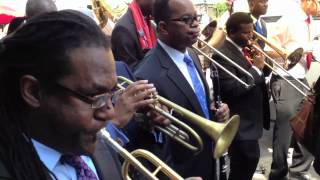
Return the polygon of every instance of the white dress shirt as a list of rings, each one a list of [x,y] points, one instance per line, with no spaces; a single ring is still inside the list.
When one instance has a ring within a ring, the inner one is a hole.
[[[308,29],[308,25],[306,22],[307,16],[305,12],[300,8],[292,14],[283,17],[278,21],[276,26],[273,32],[270,32],[270,36],[273,43],[282,48],[286,50],[290,53],[294,51],[297,48],[302,47],[304,50],[304,52],[312,52],[312,41],[314,37],[314,32],[312,31],[313,27],[312,16],[311,18],[311,22]],[[293,75],[296,78],[304,78],[307,71],[306,62],[306,55],[305,53],[299,63],[289,70],[289,73]],[[277,69],[277,73],[284,76],[289,76],[280,69],[275,68]]]
[[[43,144],[33,139],[32,140],[33,144],[35,148],[40,159],[47,168],[50,171],[56,176],[58,180],[77,180],[76,171],[73,167],[67,164],[63,164],[59,161],[62,155],[61,153]],[[97,176],[98,178],[97,172],[94,166],[93,162],[90,157],[86,156],[81,156],[81,157],[85,162]],[[50,174],[52,178],[53,178],[53,174]]]
[[[188,70],[187,65],[184,61],[185,54],[191,58],[191,56],[189,56],[188,51],[186,51],[183,53],[165,44],[165,43],[158,39],[158,41],[161,46],[167,53],[176,65],[185,78],[188,82],[189,84],[192,88],[194,90],[193,84],[190,76]],[[201,79],[198,71],[197,72],[197,76],[200,81],[203,88],[203,83]]]

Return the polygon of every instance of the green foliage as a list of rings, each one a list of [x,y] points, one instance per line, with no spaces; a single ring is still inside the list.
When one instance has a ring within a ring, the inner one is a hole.
[[[222,2],[214,4],[214,8],[216,13],[216,17],[220,17],[226,10],[227,12],[227,6],[225,2]]]

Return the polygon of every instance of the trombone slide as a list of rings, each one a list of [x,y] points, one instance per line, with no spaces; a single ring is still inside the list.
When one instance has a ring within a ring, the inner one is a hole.
[[[130,153],[116,142],[116,141],[112,139],[109,133],[104,128],[100,130],[100,132],[108,144],[124,158],[125,160],[122,167],[122,173],[123,179],[128,180],[130,180],[129,173],[129,165],[132,165],[149,180],[159,180],[159,178],[155,175],[160,171],[161,171],[171,179],[176,180],[183,180],[183,178],[174,171],[157,157],[155,155],[148,151],[140,149],[138,149]],[[158,168],[153,172],[149,171],[140,161],[138,161],[137,157],[145,158],[146,159]]]

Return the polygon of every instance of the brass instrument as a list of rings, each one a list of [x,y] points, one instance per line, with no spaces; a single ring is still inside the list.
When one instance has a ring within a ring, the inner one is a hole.
[[[165,117],[171,120],[173,123],[166,127],[166,128],[155,124],[154,128],[157,129],[167,135],[178,143],[179,143],[188,149],[196,154],[202,151],[203,149],[203,142],[200,136],[194,130],[184,123],[173,116],[168,112],[165,111],[158,106],[152,104],[151,108]],[[120,76],[118,76],[119,81],[121,81],[117,84],[117,88],[121,89],[125,89],[125,84],[131,84],[132,82],[128,79],[124,77]],[[194,145],[188,143],[190,140],[191,136],[194,140]],[[174,124],[178,126],[176,126],[172,125]],[[179,126],[180,128],[176,127]]]
[[[242,84],[243,84],[245,88],[252,88],[250,87],[254,86],[254,79],[252,75],[247,71],[243,68],[237,64],[229,58],[215,48],[211,46],[211,45],[204,41],[199,38],[198,37],[198,41],[199,41],[208,47],[223,58],[225,60],[232,64],[235,67],[241,71],[250,78],[252,83],[250,84],[247,83],[242,80],[228,70],[210,57],[205,53],[201,50],[195,46],[193,44],[193,49],[195,49],[198,53],[202,54],[205,58],[213,63],[222,70],[231,76]]]
[[[122,15],[126,11],[127,7],[127,6],[122,7],[124,8],[118,9],[111,9],[113,8],[104,1],[106,0],[92,0],[93,11],[98,19],[100,24],[99,24],[101,28],[104,28],[106,25],[108,21],[108,19],[111,19],[113,22]]]
[[[257,45],[253,44],[250,46],[252,47],[256,50],[262,54],[267,58],[275,65],[283,71],[289,76],[293,78],[293,79],[304,87],[307,91],[311,91],[310,87],[307,86],[307,85],[296,78],[288,71],[284,68],[272,58],[260,48]],[[284,76],[277,74],[288,83],[300,93],[305,97],[307,97],[307,94],[304,92],[290,81]],[[263,63],[269,68],[275,73],[276,73],[276,71],[272,66],[265,62]]]
[[[273,43],[271,42],[266,38],[257,32],[255,31],[253,31],[254,36],[259,40],[262,41],[275,51],[276,53],[280,55],[280,57],[284,60],[284,64],[283,68],[286,70],[288,70],[295,66],[300,60],[303,54],[303,48],[298,48],[292,52],[290,53],[288,53],[284,50],[278,47]]]
[[[163,173],[171,179],[176,180],[183,180],[183,178],[152,153],[148,151],[140,149],[138,149],[130,153],[116,142],[116,141],[112,139],[110,135],[106,130],[105,128],[104,128],[100,130],[100,133],[104,138],[109,145],[124,158],[124,162],[122,166],[122,175],[124,180],[131,180],[130,176],[129,175],[129,168],[131,164],[133,166],[145,177],[150,180],[159,180],[159,178],[155,176],[161,171]],[[153,164],[156,168],[156,170],[152,172],[145,167],[137,158],[143,158],[147,160]]]
[[[294,51],[298,54],[298,58],[292,53],[288,55],[282,50],[274,45],[270,42],[264,37],[255,31],[253,31],[253,32],[259,40],[263,41],[269,46],[274,49],[275,49],[275,51],[288,59],[288,57],[293,56],[295,60],[296,59],[300,59],[301,58],[303,49],[302,48],[298,48],[298,49]],[[260,48],[256,45],[252,44],[251,46],[256,50],[262,54],[267,58],[275,65],[291,77],[309,91],[311,91],[311,90],[307,85],[300,81],[296,78],[286,69],[275,60],[272,58]],[[308,95],[305,93],[299,88],[282,75],[278,75],[282,78],[300,93],[305,97]],[[209,44],[200,39],[197,40],[204,42],[202,43],[204,43],[223,58],[226,59],[224,55],[218,51]],[[243,82],[232,74],[231,75],[228,71],[224,71],[226,72],[233,77],[243,84],[247,87],[249,87],[248,85]],[[277,74],[275,69],[270,65],[268,63],[264,62],[265,65],[272,70],[272,72]],[[211,58],[206,55],[202,52],[195,48],[197,51],[204,55],[207,59]],[[297,63],[297,61],[291,63],[290,67],[293,67],[294,63]],[[223,30],[224,34],[225,37],[227,35],[226,34],[225,30]],[[229,59],[231,64],[232,62],[235,66],[235,63],[231,60]],[[222,69],[219,64],[214,63],[218,66],[218,67]],[[212,62],[216,62],[213,59]],[[240,70],[244,72],[246,70]],[[241,68],[242,67],[238,68],[241,69]]]
[[[236,134],[239,127],[240,117],[237,115],[232,116],[227,122],[223,123],[214,122],[210,120],[204,118],[176,104],[158,95],[155,95],[154,99],[156,99],[158,103],[164,105],[169,108],[173,111],[179,114],[192,123],[200,127],[211,139],[215,141],[215,148],[213,153],[213,157],[216,158],[220,157],[227,149],[231,143]],[[182,122],[178,120],[170,114],[160,108],[157,103],[150,106],[152,109],[171,120],[175,123],[181,124]],[[125,82],[129,84],[133,83],[133,82],[124,77],[118,76],[118,80]],[[193,130],[189,126],[183,127],[189,131]],[[172,135],[173,138],[179,138],[179,136]],[[189,144],[189,142],[185,142],[183,143]],[[121,85],[120,88],[124,88]]]

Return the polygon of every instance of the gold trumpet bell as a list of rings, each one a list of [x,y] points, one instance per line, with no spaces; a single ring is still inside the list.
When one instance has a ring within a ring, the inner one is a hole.
[[[240,116],[238,115],[234,115],[225,123],[220,123],[214,122],[215,131],[213,131],[212,130],[211,135],[215,140],[215,147],[213,151],[213,155],[215,159],[220,157],[221,155],[225,153],[232,142],[236,134],[240,124]]]

